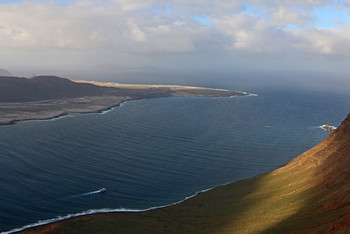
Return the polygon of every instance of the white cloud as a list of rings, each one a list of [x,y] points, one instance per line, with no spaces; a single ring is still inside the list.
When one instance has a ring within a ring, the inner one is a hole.
[[[257,4],[261,6],[266,8],[273,7],[278,7],[282,6],[284,7],[303,8],[309,8],[326,5],[331,3],[335,1],[331,0],[282,0],[284,1],[278,0],[267,0],[269,1],[263,0],[247,0],[248,3],[253,4]]]
[[[146,36],[144,32],[138,27],[138,25],[131,20],[128,23],[129,28],[131,33],[131,39],[138,42],[141,42],[146,40]]]
[[[255,10],[250,13],[244,13],[245,7],[242,0],[218,0],[214,1],[200,0],[195,1],[175,0],[95,0],[77,0],[69,5],[62,6],[51,1],[40,1],[29,0],[14,4],[0,4],[0,50],[14,58],[26,58],[30,51],[38,51],[44,58],[57,56],[64,58],[66,53],[79,55],[79,61],[85,56],[84,62],[91,57],[105,57],[119,59],[127,53],[131,57],[135,54],[158,56],[169,53],[181,55],[186,53],[199,60],[206,56],[211,56],[214,50],[216,54],[229,55],[233,53],[246,53],[252,56],[259,54],[284,57],[288,56],[301,57],[305,55],[334,56],[341,56],[345,59],[350,59],[350,47],[348,42],[350,38],[349,26],[344,25],[344,29],[325,29],[321,30],[312,26],[316,16],[312,13],[312,8],[328,4],[332,0],[246,0]],[[198,23],[194,17],[208,17],[213,24],[209,26]],[[6,63],[6,57],[1,57],[0,62]],[[291,29],[289,25],[297,25],[298,29]],[[67,61],[76,58],[72,56]]]
[[[238,0],[217,0],[213,1],[203,0],[190,1],[184,0],[165,0],[161,1],[163,6],[171,6],[174,10],[176,12],[180,14],[190,15],[203,16],[213,16],[221,14],[232,14],[237,13],[244,10],[244,5],[242,1]]]
[[[312,22],[313,18],[312,15],[311,15],[304,11],[290,9],[286,7],[280,6],[279,6],[278,10],[272,13],[272,20],[277,23],[282,23],[300,25],[304,25],[310,22]]]

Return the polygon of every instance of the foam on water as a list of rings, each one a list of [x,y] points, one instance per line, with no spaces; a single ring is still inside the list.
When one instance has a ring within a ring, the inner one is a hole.
[[[103,115],[112,111],[116,108],[115,107],[111,107],[113,108],[110,108],[106,110],[100,112],[99,114]]]
[[[242,91],[243,94],[249,97],[250,96],[254,96],[255,97],[259,95],[257,94],[251,93],[243,92]],[[240,90],[239,92],[241,92]]]
[[[62,114],[62,115],[55,117],[47,119],[41,120],[44,121],[55,121],[63,118],[75,116],[72,114]]]
[[[190,196],[188,196],[184,199],[174,203],[166,205],[154,207],[152,207],[145,209],[131,209],[119,208],[113,209],[109,208],[99,209],[93,209],[73,214],[63,215],[65,216],[57,216],[57,217],[45,220],[39,220],[38,222],[31,224],[26,225],[22,227],[3,232],[0,233],[2,234],[6,234],[18,232],[22,231],[26,229],[35,227],[60,221],[81,216],[95,214],[103,213],[124,212],[124,213],[129,212],[141,212],[153,210],[167,207],[175,205],[194,197],[201,193],[206,192],[213,189],[215,187],[207,189],[204,189]],[[70,196],[70,198],[74,197],[78,197],[91,195],[93,194],[100,193],[100,191],[99,190],[91,192]]]
[[[127,101],[124,101],[118,104],[118,105],[107,109],[100,112],[98,113],[101,114],[103,114],[101,115],[108,113],[112,111],[116,108],[118,107],[122,107]]]
[[[324,130],[325,131],[327,131],[326,126],[327,125],[322,125],[317,127],[320,128]],[[335,130],[336,128],[337,130],[337,127],[329,125],[329,127]]]

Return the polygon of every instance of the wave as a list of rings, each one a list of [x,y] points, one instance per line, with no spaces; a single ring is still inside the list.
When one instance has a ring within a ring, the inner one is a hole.
[[[147,208],[145,209],[137,209],[117,208],[113,209],[111,208],[93,209],[73,214],[69,214],[62,216],[57,216],[57,217],[45,220],[39,220],[38,222],[26,225],[22,227],[3,232],[0,233],[2,234],[8,234],[22,231],[26,229],[35,227],[48,224],[57,222],[81,216],[89,215],[93,214],[108,213],[120,212],[127,213],[127,212],[131,213],[143,212],[152,210],[159,209],[171,206],[176,205],[196,196],[204,192],[210,191],[211,190],[215,188],[216,187],[212,187],[212,188],[200,190],[192,195],[186,197],[182,200],[166,205],[159,206]],[[84,193],[71,196],[69,197],[74,197],[85,196],[93,194],[100,193],[100,191],[99,190],[91,192],[85,193]],[[226,183],[222,185],[225,185],[230,183]]]
[[[100,112],[98,113],[102,115],[103,115],[112,111],[116,108],[114,107],[107,109]]]
[[[258,94],[244,92],[242,91],[237,91],[235,92],[239,92],[243,94],[244,96],[245,97],[255,96],[254,97],[258,96]],[[230,98],[235,97],[237,97],[237,95],[232,95],[234,96],[230,96]]]
[[[258,94],[251,93],[243,92],[242,92],[244,95],[249,96],[258,96]]]
[[[121,102],[117,105],[109,108],[105,110],[99,112],[99,114],[103,115],[114,110],[114,109],[118,107],[122,107],[127,101],[123,101]]]
[[[61,115],[47,119],[39,120],[37,121],[55,121],[63,118],[70,117],[74,116],[74,114],[63,114]]]
[[[322,125],[317,127],[320,128],[324,130],[325,132],[326,130],[327,132],[326,125]],[[334,130],[338,128],[337,127],[329,125],[328,127],[334,129]]]

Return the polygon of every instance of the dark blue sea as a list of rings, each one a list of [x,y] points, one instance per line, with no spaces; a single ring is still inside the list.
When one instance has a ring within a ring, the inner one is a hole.
[[[239,87],[258,95],[225,98],[183,97],[130,101],[105,113],[77,114],[46,121],[24,121],[14,125],[0,126],[0,231],[8,231],[28,225],[48,222],[79,213],[89,213],[112,210],[141,210],[173,204],[193,195],[197,192],[220,185],[250,177],[276,169],[326,138],[329,134],[318,127],[326,122],[337,127],[350,111],[350,95],[345,92],[293,87],[286,85],[274,86],[237,86],[234,82],[226,84],[224,82],[215,87],[235,90]],[[106,194],[96,191],[103,187],[107,189]],[[203,82],[203,84],[213,88],[213,85]]]

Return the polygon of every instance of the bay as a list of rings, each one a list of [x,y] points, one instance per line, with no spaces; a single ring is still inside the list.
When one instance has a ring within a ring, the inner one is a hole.
[[[43,220],[94,209],[134,209],[139,210],[171,204],[183,200],[199,191],[267,172],[281,166],[327,137],[328,133],[318,127],[326,122],[338,127],[350,109],[349,95],[297,89],[271,89],[256,90],[258,96],[223,98],[186,97],[153,99],[132,101],[103,114],[77,114],[54,120],[40,121],[25,121],[14,125],[0,126],[0,231],[6,231]],[[105,194],[96,191],[103,187],[108,190]]]

